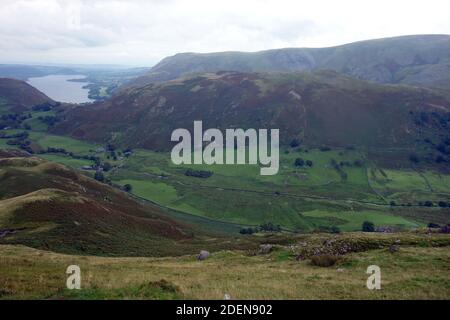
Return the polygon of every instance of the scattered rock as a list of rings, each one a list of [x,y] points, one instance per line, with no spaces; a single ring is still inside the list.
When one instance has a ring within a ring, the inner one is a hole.
[[[447,224],[447,225],[443,227],[440,229],[440,233],[442,233],[449,234],[450,232],[450,224]]]
[[[264,245],[260,245],[259,255],[260,254],[269,254],[273,249],[273,245],[269,244],[262,244]]]
[[[197,258],[200,261],[206,260],[210,255],[211,254],[207,251],[203,250],[201,250]]]
[[[296,261],[301,261],[305,260],[305,257],[302,255],[300,254],[296,256]]]
[[[397,230],[394,228],[390,226],[380,226],[375,229],[375,232],[384,233],[395,233]]]
[[[399,251],[399,246],[394,244],[392,245],[390,245],[389,250],[389,252],[394,253]]]
[[[339,257],[337,256],[326,254],[322,254],[324,255],[315,255],[311,257],[311,264],[315,266],[324,267],[330,267],[334,265],[339,261]]]
[[[3,238],[9,235],[11,235],[15,234],[20,231],[27,229],[25,228],[18,228],[14,229],[0,229],[0,238]]]

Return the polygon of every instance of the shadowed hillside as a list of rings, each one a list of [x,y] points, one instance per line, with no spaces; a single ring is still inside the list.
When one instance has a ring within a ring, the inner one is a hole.
[[[19,80],[4,78],[0,78],[0,107],[6,106],[11,112],[15,112],[19,113],[27,110],[33,106],[46,103],[54,103],[53,100],[48,97],[44,94],[25,82]]]
[[[159,150],[169,148],[171,132],[178,127],[192,129],[194,120],[203,120],[204,128],[279,128],[281,143],[286,145],[296,138],[307,145],[316,146],[345,147],[353,145],[384,148],[414,146],[417,141],[429,137],[445,136],[448,132],[450,101],[432,90],[393,85],[381,85],[359,80],[330,71],[321,71],[313,73],[246,73],[224,72],[196,75],[159,84],[152,84],[142,87],[129,89],[107,101],[87,107],[71,108],[53,129],[55,133],[69,134],[74,137],[101,142],[110,142],[129,147],[140,147]]]

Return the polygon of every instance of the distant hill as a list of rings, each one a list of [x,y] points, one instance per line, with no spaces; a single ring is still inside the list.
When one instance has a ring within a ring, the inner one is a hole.
[[[130,147],[137,147],[160,150],[167,150],[170,146],[170,134],[176,128],[192,129],[194,120],[203,120],[205,128],[279,128],[281,143],[287,145],[295,138],[308,145],[319,146],[342,147],[356,145],[381,148],[414,146],[418,140],[422,141],[428,137],[434,139],[448,135],[450,100],[430,89],[393,85],[382,85],[364,81],[330,71],[321,71],[312,73],[248,73],[224,72],[195,75],[163,83],[128,89],[108,100],[88,107],[76,107],[69,109],[53,129],[54,133],[69,134],[74,137],[101,142],[111,142]]]
[[[65,67],[49,66],[28,65],[14,64],[0,64],[0,77],[8,78],[12,78],[20,80],[26,80],[31,77],[40,77],[52,74],[77,74],[77,72],[73,69]]]
[[[6,107],[9,111],[14,112],[22,112],[30,108],[35,105],[46,103],[54,103],[54,101],[38,90],[25,82],[24,81],[6,78],[0,78],[0,107]]]
[[[138,86],[150,83],[169,80],[191,73],[227,71],[252,72],[272,72],[305,71],[327,69],[353,76],[362,79],[382,83],[398,83],[425,86],[438,87],[447,89],[450,84],[450,35],[416,35],[364,41],[328,48],[293,48],[279,49],[248,53],[244,52],[224,52],[200,54],[196,53],[181,53],[164,59],[150,70],[147,74],[132,81],[128,86]]]

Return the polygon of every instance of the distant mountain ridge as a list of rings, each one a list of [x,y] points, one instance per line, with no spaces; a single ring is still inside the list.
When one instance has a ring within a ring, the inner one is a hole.
[[[327,69],[346,74],[360,79],[383,83],[398,83],[422,86],[446,88],[450,85],[450,35],[414,35],[363,41],[333,47],[323,48],[296,48],[276,49],[257,52],[224,52],[200,54],[196,53],[181,53],[164,59],[150,70],[147,74],[132,81],[127,86],[139,86],[151,83],[170,80],[193,73],[225,71],[252,72],[276,72],[307,71]]]

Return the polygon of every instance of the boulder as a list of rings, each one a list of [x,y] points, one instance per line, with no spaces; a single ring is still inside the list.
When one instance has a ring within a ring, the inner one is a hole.
[[[259,255],[260,254],[269,254],[273,249],[273,245],[269,244],[262,244],[264,245],[260,245]]]
[[[200,261],[206,260],[210,255],[211,254],[207,251],[203,250],[201,250],[197,258]]]
[[[440,233],[442,233],[449,234],[450,232],[450,224],[447,224],[447,225],[443,227],[440,229]]]
[[[389,252],[394,253],[398,251],[399,251],[399,246],[394,244],[392,245],[390,245],[389,250]]]

